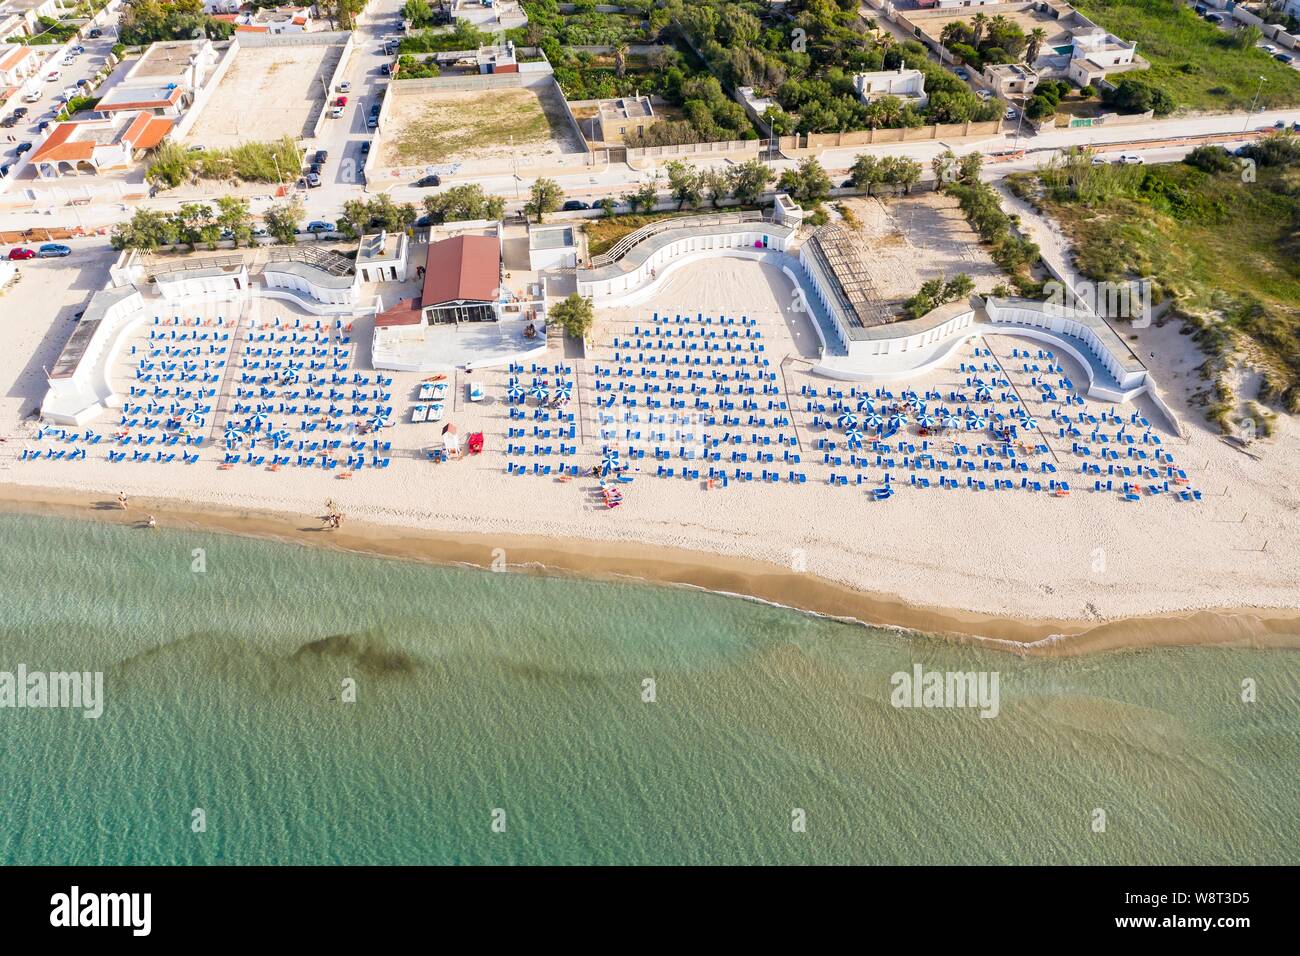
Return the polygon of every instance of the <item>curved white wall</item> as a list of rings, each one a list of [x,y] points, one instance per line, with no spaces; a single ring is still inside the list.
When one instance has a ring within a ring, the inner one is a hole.
[[[583,279],[580,269],[577,291],[600,306],[636,304],[649,296],[635,297],[649,281],[652,290],[670,269],[680,263],[727,256],[736,257],[758,257],[770,252],[783,252],[787,243],[784,237],[758,226],[740,231],[684,236],[660,247],[635,269],[603,279]],[[766,245],[754,245],[766,241]]]

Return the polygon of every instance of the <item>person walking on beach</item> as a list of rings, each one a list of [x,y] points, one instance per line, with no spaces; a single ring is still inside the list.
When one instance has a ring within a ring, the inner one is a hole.
[[[154,515],[150,514],[147,518],[146,526],[150,529],[156,529],[157,523]]]
[[[127,510],[128,506],[128,500],[125,492],[119,492],[117,499],[118,506],[122,510]]]

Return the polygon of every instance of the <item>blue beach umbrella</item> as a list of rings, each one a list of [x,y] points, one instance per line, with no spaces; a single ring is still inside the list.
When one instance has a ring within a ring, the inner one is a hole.
[[[874,413],[875,411],[874,403],[870,399],[863,397],[858,399],[856,406],[858,412]]]
[[[518,382],[512,379],[507,389],[508,397],[512,402],[522,402],[525,396],[525,390]]]
[[[977,401],[989,401],[991,398],[991,390],[986,386],[979,386],[975,392],[975,397]]]
[[[891,428],[900,428],[907,424],[909,418],[905,414],[899,413],[894,413],[889,418],[888,423]]]
[[[884,425],[884,418],[876,413],[871,413],[865,420],[865,425],[870,428],[879,429]]]
[[[373,429],[378,430],[388,426],[389,422],[388,418],[382,415],[378,415],[370,422]]]
[[[557,398],[567,401],[571,399],[572,393],[572,383],[567,380],[562,380],[557,382],[556,387],[556,394]]]
[[[859,447],[862,445],[864,436],[863,432],[855,428],[847,431],[845,437],[850,447]]]
[[[917,421],[920,426],[928,429],[933,427],[937,420],[935,417],[927,413],[923,413],[918,417]]]
[[[607,475],[619,466],[619,453],[615,450],[608,450],[605,454],[602,460],[602,474]]]
[[[540,402],[544,401],[548,398],[550,391],[545,382],[540,380],[535,380],[528,393]]]
[[[851,413],[842,413],[836,420],[837,426],[846,430],[850,429],[857,425],[858,421],[858,417]]]

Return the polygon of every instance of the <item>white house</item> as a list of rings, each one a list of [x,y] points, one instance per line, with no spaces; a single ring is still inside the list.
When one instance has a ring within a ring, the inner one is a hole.
[[[0,85],[9,86],[19,86],[28,78],[38,74],[44,59],[38,46],[0,44]]]
[[[920,70],[900,69],[896,70],[858,73],[854,77],[854,87],[860,99],[868,104],[885,96],[895,97],[917,108],[923,107],[929,100],[925,90],[925,76]]]

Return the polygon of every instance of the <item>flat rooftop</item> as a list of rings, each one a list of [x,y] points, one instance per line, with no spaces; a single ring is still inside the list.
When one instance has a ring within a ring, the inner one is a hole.
[[[572,228],[568,226],[557,226],[548,228],[534,228],[529,230],[529,243],[530,249],[539,250],[549,250],[574,246],[574,233]]]
[[[152,44],[131,71],[135,77],[174,77],[184,75],[188,70],[191,58],[201,50],[205,41],[169,41]]]

